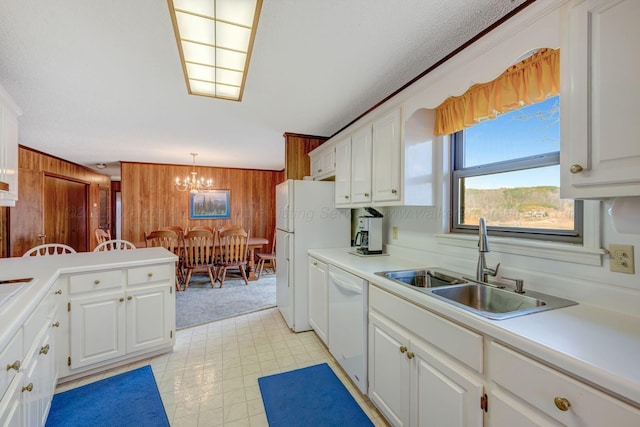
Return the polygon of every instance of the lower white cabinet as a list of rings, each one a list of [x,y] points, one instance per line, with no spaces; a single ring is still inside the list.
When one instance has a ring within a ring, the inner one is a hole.
[[[9,427],[26,425],[23,421],[24,418],[22,408],[22,402],[24,374],[20,372],[9,385],[0,402],[0,426],[5,427],[5,426]]]
[[[309,287],[308,292],[308,303],[309,323],[321,340],[328,345],[328,265],[309,256],[309,265],[308,272],[309,278],[308,283]]]
[[[598,390],[528,357],[497,342],[491,342],[489,346],[489,370],[492,383],[489,398],[489,415],[491,427],[504,427],[518,425],[597,426],[609,425],[623,427],[640,426],[640,410]]]
[[[68,276],[69,290],[69,301],[67,306],[69,330],[67,348],[62,357],[58,357],[62,378],[112,363],[124,361],[147,352],[171,348],[173,344],[175,323],[174,272],[172,264],[167,263],[126,269],[105,270]],[[56,284],[60,288],[64,288],[63,284]]]
[[[483,413],[479,404],[483,394],[483,382],[453,360],[432,349],[430,344],[419,338],[403,327],[374,311],[370,311],[369,318],[369,397],[394,426],[483,426]]]

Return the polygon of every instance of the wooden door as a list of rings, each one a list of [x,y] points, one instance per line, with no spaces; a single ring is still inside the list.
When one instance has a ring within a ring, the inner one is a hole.
[[[88,220],[87,216],[88,190],[88,184],[55,176],[45,175],[44,194],[44,227],[45,243],[59,243],[66,244],[72,247],[78,252],[87,252],[88,238]]]

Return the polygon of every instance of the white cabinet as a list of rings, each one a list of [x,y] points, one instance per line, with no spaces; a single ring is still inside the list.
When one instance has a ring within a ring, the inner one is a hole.
[[[401,176],[402,170],[401,157],[401,137],[400,133],[401,123],[401,109],[397,109],[375,121],[372,128],[372,182],[373,200],[376,202],[388,202],[400,200],[401,190]]]
[[[321,340],[328,345],[328,265],[309,256],[309,266],[308,270],[309,278],[308,282],[309,286],[308,295],[309,317],[309,323]]]
[[[369,333],[369,398],[394,426],[424,426],[428,425],[467,426],[482,426],[484,416],[480,404],[484,392],[483,381],[478,374],[482,369],[482,337],[373,286],[370,290]],[[464,361],[479,368],[474,371],[459,362]]]
[[[491,342],[489,346],[489,372],[494,385],[490,393],[489,402],[489,416],[493,427],[521,425],[524,419],[545,421],[537,424],[571,426],[601,426],[605,425],[626,426],[637,426],[640,422],[640,410],[630,406],[606,394],[496,342]]]
[[[370,314],[370,337],[369,394],[370,398],[394,426],[483,426],[483,415],[479,405],[483,390],[482,382],[466,372],[455,363],[431,349],[430,345],[399,326],[374,312]]]
[[[335,144],[335,201],[336,207],[347,207],[351,205],[351,136],[340,140]]]
[[[11,383],[0,401],[0,426],[5,427],[21,426],[26,425],[23,421],[22,401],[24,373],[19,373]]]
[[[0,86],[0,206],[15,206],[15,203],[18,199],[18,118],[22,113],[12,100],[8,93]]]
[[[159,264],[124,269],[105,270],[68,276],[69,288],[69,311],[68,315],[69,331],[67,358],[58,357],[62,378],[100,366],[128,359],[148,352],[171,347],[173,342],[173,331],[175,327],[174,272],[171,264]],[[63,288],[62,284],[53,286]]]
[[[640,3],[636,0],[586,0],[569,9],[568,30],[561,49],[563,72],[561,86],[562,111],[561,178],[561,196],[567,198],[602,198],[640,195],[640,144],[638,140],[640,133],[640,104],[638,100],[638,76],[640,72],[640,52],[636,46],[640,36]]]
[[[335,159],[335,145],[324,143],[316,149],[309,153],[311,174],[314,180],[321,180],[335,175],[335,166],[336,168]]]
[[[351,138],[351,203],[357,205],[367,205],[371,203],[372,199],[372,185],[371,181],[372,175],[372,167],[371,163],[372,155],[372,136],[371,125],[369,124],[360,129],[355,131]]]

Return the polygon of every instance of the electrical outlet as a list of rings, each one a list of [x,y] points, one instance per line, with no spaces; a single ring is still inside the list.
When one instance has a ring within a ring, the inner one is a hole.
[[[392,227],[392,238],[393,240],[397,240],[398,238],[398,228],[399,227],[396,226]]]
[[[611,244],[609,245],[610,267],[610,271],[631,274],[635,274],[634,259],[634,245]]]

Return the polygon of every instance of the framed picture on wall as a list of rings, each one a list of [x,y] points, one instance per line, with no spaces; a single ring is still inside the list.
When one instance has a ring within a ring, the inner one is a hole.
[[[230,218],[230,190],[209,190],[190,194],[190,219],[205,219]]]

